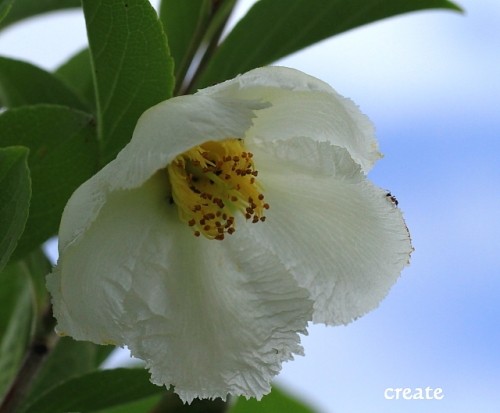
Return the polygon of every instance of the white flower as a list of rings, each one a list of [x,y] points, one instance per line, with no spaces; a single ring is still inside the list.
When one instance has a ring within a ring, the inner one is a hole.
[[[270,381],[280,370],[283,362],[302,352],[299,334],[305,334],[309,320],[332,325],[347,323],[377,306],[408,261],[412,249],[407,228],[391,196],[368,181],[365,174],[379,157],[371,123],[350,100],[344,99],[323,82],[292,69],[271,67],[258,69],[198,93],[165,101],[145,112],[139,120],[132,139],[115,160],[76,190],[64,211],[59,236],[60,259],[48,282],[60,333],[82,340],[128,346],[133,355],[146,361],[154,383],[173,387],[183,400],[244,395],[260,398],[270,390]]]

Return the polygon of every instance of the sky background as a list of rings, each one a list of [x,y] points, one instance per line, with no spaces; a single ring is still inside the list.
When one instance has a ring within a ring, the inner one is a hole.
[[[418,413],[467,412],[497,413],[500,406],[500,260],[499,221],[500,201],[500,2],[496,0],[459,0],[466,11],[464,15],[442,11],[425,11],[389,19],[345,33],[281,60],[279,64],[300,69],[329,83],[340,93],[353,99],[375,123],[381,149],[385,156],[370,173],[370,178],[396,195],[411,232],[415,249],[411,263],[378,309],[346,327],[310,326],[309,335],[303,339],[306,356],[285,364],[277,382],[324,413]],[[36,18],[0,33],[0,55],[27,60],[46,69],[54,69],[86,44],[85,26],[81,12],[72,11]],[[384,400],[385,387],[422,387],[443,388],[444,400]],[[252,1],[243,1],[237,14],[241,15]]]

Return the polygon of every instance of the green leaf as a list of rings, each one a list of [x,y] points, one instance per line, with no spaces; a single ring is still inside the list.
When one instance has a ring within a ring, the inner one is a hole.
[[[0,0],[0,23],[2,22],[9,12],[12,6],[14,0]]]
[[[134,401],[163,392],[164,388],[152,384],[149,380],[149,373],[142,369],[114,369],[94,372],[69,380],[47,392],[27,408],[24,413],[38,413],[91,412]]]
[[[152,412],[153,407],[158,404],[161,398],[161,394],[156,394],[156,395],[133,402],[105,409],[94,413],[139,413]]]
[[[13,4],[9,14],[7,16],[0,24],[0,30],[11,24],[20,20],[48,12],[62,9],[80,7],[80,0],[17,0],[13,1],[6,1]]]
[[[52,74],[41,69],[29,63],[4,57],[0,57],[0,102],[3,106],[11,108],[19,106],[36,104],[41,103],[50,103],[63,105],[79,109],[85,110],[86,106],[79,97],[60,80]]]
[[[24,230],[28,216],[31,193],[31,185],[30,174],[27,162],[29,150],[27,148],[18,146],[13,146],[6,148],[0,148],[0,271],[2,271],[16,247],[18,241]]]
[[[51,271],[52,265],[44,253],[41,248],[34,250],[29,254],[24,257],[22,261],[17,261],[23,265],[24,265],[31,278],[34,292],[36,314],[40,314],[41,312],[46,311],[49,301],[48,296],[48,292],[46,288],[46,275]]]
[[[0,275],[0,400],[2,400],[22,361],[32,333],[32,321],[34,316],[33,301],[33,295],[31,281],[27,269],[22,263],[13,263],[8,265]]]
[[[179,397],[179,396],[172,391],[168,391],[164,395],[161,400],[155,408],[153,412],[160,412],[165,413],[169,412],[174,413],[226,413],[227,411],[228,403],[219,398],[213,399],[195,399],[189,404],[184,403]]]
[[[224,81],[254,68],[267,65],[281,58],[329,37],[378,20],[404,13],[431,8],[440,8],[461,11],[458,6],[447,0],[281,0],[259,0],[240,21],[217,50],[213,58],[192,90]]]
[[[84,0],[83,5],[94,72],[97,98],[98,132],[104,164],[113,159],[126,143],[130,140],[138,118],[145,110],[158,103],[171,97],[174,84],[173,69],[173,61],[170,56],[166,38],[161,24],[155,11],[148,0]]]
[[[56,233],[64,206],[74,190],[97,171],[98,151],[93,117],[85,113],[61,106],[47,105],[28,106],[9,110],[0,115],[0,146],[7,146],[18,144],[28,147],[30,151],[28,159],[32,182],[32,195],[29,215],[24,233],[20,239],[14,257],[19,258]]]
[[[29,405],[50,389],[63,383],[72,378],[95,371],[99,366],[103,360],[115,347],[113,346],[101,346],[88,342],[76,341],[68,337],[63,337],[57,343],[38,373],[27,397],[26,405]]]
[[[53,73],[60,79],[79,96],[92,111],[95,112],[96,100],[91,66],[90,53],[88,49],[84,49],[70,58],[67,62],[62,65]]]
[[[160,5],[160,18],[168,38],[170,51],[175,63],[175,77],[177,81],[177,86],[181,83],[190,64],[204,36],[211,19],[213,2],[210,0],[192,0],[188,1],[170,0],[163,0]]]
[[[271,393],[265,396],[259,401],[252,399],[247,400],[243,397],[239,397],[236,403],[231,408],[228,413],[275,413],[279,412],[294,413],[314,413],[315,411],[274,386],[273,387]]]

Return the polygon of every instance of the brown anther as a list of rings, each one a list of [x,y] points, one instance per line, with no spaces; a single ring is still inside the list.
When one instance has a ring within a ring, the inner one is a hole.
[[[233,156],[233,158],[232,158],[234,162],[239,162],[240,158],[237,156]]]
[[[265,209],[269,209],[270,207],[268,203],[264,203],[266,204],[263,204],[263,208]]]
[[[260,221],[263,222],[267,219],[265,218],[267,217],[263,216],[261,218],[260,216]]]
[[[247,213],[252,214],[254,213],[254,209],[250,207],[247,207],[245,210]]]
[[[206,220],[205,219],[201,219],[199,222],[200,225],[205,225],[206,224]]]
[[[190,226],[194,226],[196,223],[195,219],[192,219],[188,221],[188,225]]]
[[[224,233],[224,228],[220,227],[217,227],[218,234],[219,233]]]
[[[209,225],[205,225],[203,228],[204,231],[209,231],[211,228],[211,226]]]
[[[215,236],[214,239],[219,240],[223,240],[224,238],[224,234],[219,234]]]
[[[227,233],[231,235],[232,234],[235,232],[235,229],[231,227],[232,228],[228,228]]]
[[[249,219],[253,216],[249,213],[246,213],[245,216],[246,219]]]
[[[252,223],[255,223],[259,222],[259,217],[256,215],[255,214],[252,220]]]
[[[256,177],[258,176],[258,171],[253,171],[252,174],[255,178]]]
[[[215,226],[219,228],[219,227],[223,226],[222,225],[220,221],[216,221],[215,224]]]
[[[263,194],[259,194],[258,197],[259,200],[263,200],[264,199],[264,195]]]
[[[195,231],[194,234],[194,236],[199,237],[201,235],[199,231]]]

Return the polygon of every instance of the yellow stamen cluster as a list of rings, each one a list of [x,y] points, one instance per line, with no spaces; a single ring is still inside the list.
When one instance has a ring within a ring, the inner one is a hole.
[[[180,219],[192,227],[195,236],[203,235],[210,239],[223,240],[226,234],[231,234],[235,232],[235,212],[239,211],[249,220],[253,223],[265,221],[264,211],[270,207],[264,201],[264,197],[256,180],[259,172],[255,169],[252,153],[246,151],[242,140],[236,139],[228,139],[220,142],[210,141],[195,147],[179,155],[168,165],[167,169],[171,185],[172,198],[178,209]]]

